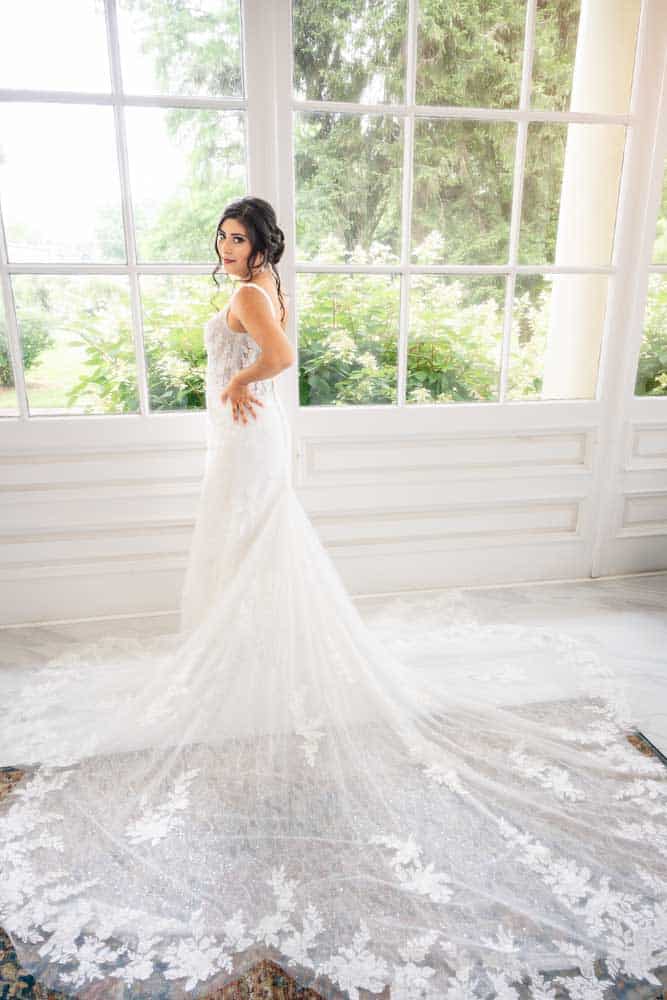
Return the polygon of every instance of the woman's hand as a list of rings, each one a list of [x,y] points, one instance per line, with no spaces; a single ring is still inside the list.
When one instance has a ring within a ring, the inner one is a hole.
[[[236,382],[236,376],[232,376],[226,387],[223,390],[220,397],[223,404],[229,400],[232,407],[234,421],[237,421],[240,415],[244,423],[247,423],[247,412],[249,412],[256,418],[257,416],[253,408],[253,403],[263,406],[263,402],[251,393],[246,385]]]

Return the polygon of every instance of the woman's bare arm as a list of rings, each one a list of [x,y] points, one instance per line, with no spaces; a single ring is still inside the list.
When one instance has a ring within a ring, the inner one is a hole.
[[[234,302],[234,310],[244,328],[260,347],[261,353],[254,363],[236,373],[234,377],[235,384],[247,385],[251,382],[273,377],[296,362],[296,354],[278,320],[273,316],[270,308],[264,297],[238,289]]]

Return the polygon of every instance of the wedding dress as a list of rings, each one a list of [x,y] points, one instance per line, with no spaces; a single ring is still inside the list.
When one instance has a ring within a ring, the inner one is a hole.
[[[0,765],[21,767],[26,773],[0,802],[0,923],[10,935],[22,966],[50,988],[95,997],[200,997],[239,976],[262,957],[275,959],[296,981],[326,997],[419,1000],[533,997],[602,998],[618,976],[660,984],[655,972],[667,964],[667,771],[657,758],[644,756],[626,739],[632,722],[621,682],[592,637],[580,638],[547,627],[477,622],[461,590],[372,600],[362,612],[348,594],[292,487],[290,427],[272,378],[249,385],[265,405],[237,424],[219,394],[235,370],[253,363],[260,349],[248,334],[231,331],[224,310],[207,322],[207,461],[183,592],[179,633],[151,638],[106,637],[47,662],[4,669]]]

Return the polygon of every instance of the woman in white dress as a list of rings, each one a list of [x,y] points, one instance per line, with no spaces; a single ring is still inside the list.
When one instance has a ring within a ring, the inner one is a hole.
[[[203,997],[266,955],[325,998],[389,997],[393,1000],[545,997],[602,998],[619,977],[656,984],[667,957],[667,773],[658,759],[640,755],[627,740],[629,721],[620,685],[591,642],[546,628],[476,622],[461,593],[419,594],[371,604],[361,617],[292,487],[290,427],[272,380],[294,362],[277,270],[285,242],[271,206],[260,198],[243,198],[226,207],[217,229],[216,252],[239,284],[227,307],[206,323],[208,449],[177,634],[130,641],[111,636],[38,667],[5,670],[0,765],[24,767],[26,774],[0,803],[0,923],[11,936],[22,965],[53,989],[112,997]]]

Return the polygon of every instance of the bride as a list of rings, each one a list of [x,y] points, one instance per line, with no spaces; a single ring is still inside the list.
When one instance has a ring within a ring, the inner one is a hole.
[[[176,633],[135,640],[110,635],[46,663],[4,669],[0,763],[21,777],[0,801],[0,924],[10,935],[22,967],[50,988],[95,997],[201,997],[236,978],[264,956],[277,962],[300,984],[327,998],[415,1000],[532,997],[602,998],[619,978],[659,985],[667,963],[667,772],[657,759],[640,755],[627,739],[630,723],[622,687],[594,644],[545,627],[477,622],[462,592],[419,593],[367,603],[363,615],[349,596],[292,487],[290,428],[273,379],[296,359],[285,333],[287,313],[277,269],[285,241],[269,203],[248,196],[226,206],[217,229],[217,257],[238,284],[226,307],[207,322],[207,459]]]

